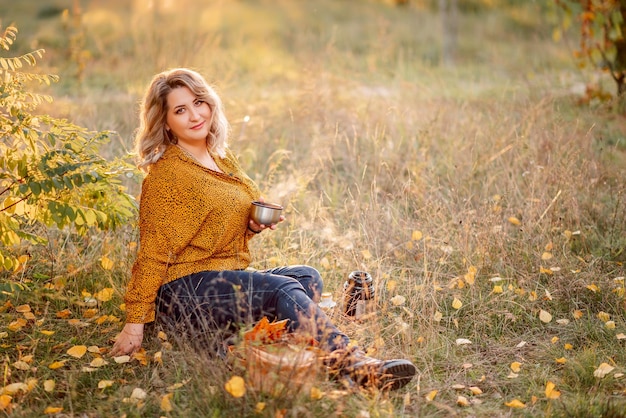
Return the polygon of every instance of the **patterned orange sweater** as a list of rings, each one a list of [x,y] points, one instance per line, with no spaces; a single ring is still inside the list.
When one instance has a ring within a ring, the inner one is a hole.
[[[160,286],[183,276],[206,270],[227,270],[244,269],[251,263],[248,242],[252,235],[247,230],[251,201],[259,198],[259,189],[251,179],[244,173],[232,152],[228,150],[225,158],[213,156],[222,173],[207,169],[177,146],[169,146],[163,155],[150,169],[142,184],[139,215],[140,245],[125,296],[126,312],[126,323],[144,323],[153,321],[155,317],[155,299]]]

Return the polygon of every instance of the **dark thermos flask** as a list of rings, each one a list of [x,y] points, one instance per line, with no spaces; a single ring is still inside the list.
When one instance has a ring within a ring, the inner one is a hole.
[[[373,298],[375,293],[373,280],[370,274],[364,271],[354,271],[349,274],[348,278],[344,284],[344,294],[343,298],[345,315],[358,318],[365,314],[367,310],[367,301]]]

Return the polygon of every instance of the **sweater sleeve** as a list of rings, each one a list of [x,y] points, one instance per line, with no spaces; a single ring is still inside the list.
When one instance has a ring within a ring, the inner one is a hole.
[[[138,255],[133,267],[130,281],[125,294],[126,314],[126,323],[145,323],[155,320],[155,301],[158,290],[166,276],[168,266],[188,244],[196,234],[207,214],[203,196],[198,193],[198,188],[194,186],[194,181],[180,167],[167,167],[150,173],[145,179],[142,185],[139,216],[140,241]],[[183,204],[187,212],[195,215],[181,220],[180,212]],[[180,224],[184,222],[184,227]]]

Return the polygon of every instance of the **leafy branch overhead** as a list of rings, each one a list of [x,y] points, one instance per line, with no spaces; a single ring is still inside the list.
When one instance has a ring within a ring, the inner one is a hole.
[[[572,18],[578,22],[579,40],[579,45],[574,54],[582,67],[587,63],[609,72],[616,84],[618,96],[626,91],[626,23],[624,19],[626,12],[626,3],[618,0],[555,0],[556,4],[562,8],[566,13],[560,26],[567,31],[572,25]],[[561,28],[557,28],[554,34],[555,39],[561,39]]]
[[[69,226],[82,235],[91,228],[104,230],[114,228],[125,223],[135,215],[136,203],[122,184],[121,177],[126,174],[132,175],[132,166],[123,159],[108,161],[99,155],[99,148],[109,140],[111,132],[93,132],[63,119],[31,113],[43,102],[53,102],[50,96],[29,91],[26,87],[28,83],[49,84],[58,80],[58,76],[32,73],[21,70],[24,65],[34,67],[45,51],[40,49],[18,57],[0,57],[0,269],[17,270],[24,259],[18,258],[19,246],[24,240],[34,243],[42,243],[47,240],[37,226],[64,228]],[[8,27],[0,37],[0,47],[7,52],[17,37],[17,28]]]

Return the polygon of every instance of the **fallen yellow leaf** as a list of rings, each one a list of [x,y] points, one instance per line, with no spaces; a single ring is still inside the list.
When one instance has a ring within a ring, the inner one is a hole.
[[[100,357],[96,357],[98,358],[95,358],[88,364],[92,367],[101,367],[108,364],[108,362],[102,358]]]
[[[46,408],[45,407],[44,414],[49,415],[57,414],[64,410],[63,409],[62,407],[54,407],[50,406]]]
[[[246,390],[245,386],[245,382],[243,378],[239,376],[232,376],[225,384],[225,388],[228,393],[235,398],[239,398],[245,395]]]
[[[318,400],[322,398],[324,394],[320,389],[314,386],[310,388],[310,398],[316,400]]]
[[[521,224],[521,222],[518,218],[514,217],[509,217],[508,220],[508,222],[516,226],[522,225]]]
[[[583,312],[579,310],[574,310],[576,311],[573,311],[572,315],[575,319],[579,319],[582,318],[583,314]]]
[[[390,299],[390,302],[395,306],[400,306],[406,303],[406,299],[404,296],[400,295],[396,295]]]
[[[605,327],[608,329],[615,329],[616,325],[614,321],[610,320],[610,321],[605,322]]]
[[[551,269],[540,266],[540,273],[543,274],[549,275],[553,275],[554,273]]]
[[[101,261],[100,259],[102,267],[106,270],[110,270],[113,268],[114,264],[114,263],[112,260],[105,256],[102,256]]]
[[[586,286],[587,289],[595,293],[596,292],[600,291],[599,290],[598,286],[594,284],[591,284]]]
[[[548,312],[544,310],[540,310],[539,317],[539,318],[542,322],[547,323],[551,322],[552,318],[552,315]]]
[[[7,328],[11,331],[15,332],[20,331],[23,327],[27,325],[27,321],[21,317],[10,323]]]
[[[30,365],[27,363],[21,360],[14,362],[13,365],[16,369],[25,371],[30,369]]]
[[[89,323],[84,322],[78,319],[74,318],[75,319],[68,319],[67,323],[70,325],[78,327],[85,327],[89,326]]]
[[[77,358],[81,358],[87,351],[87,346],[83,345],[76,345],[67,350],[67,354],[73,357]]]
[[[560,397],[561,393],[560,391],[556,390],[555,389],[555,385],[553,382],[549,381],[546,384],[545,394],[548,399],[556,399]]]
[[[598,312],[597,316],[601,321],[606,322],[610,320],[610,314],[609,314],[605,312],[601,311],[599,312]]]
[[[56,331],[46,330],[40,330],[39,332],[47,336],[50,336],[54,334],[55,332]]]
[[[96,308],[88,308],[90,309],[86,309],[83,313],[83,318],[88,318],[86,319],[92,318],[98,313],[98,309]]]
[[[558,364],[565,364],[567,361],[565,357],[560,357],[562,358],[555,359],[555,362]]]
[[[493,293],[498,294],[503,293],[503,287],[500,285],[495,285],[493,288]]]
[[[598,378],[603,378],[614,369],[614,367],[609,365],[609,364],[603,362],[600,365],[594,372],[594,376]]]
[[[519,362],[512,362],[510,366],[510,369],[515,373],[519,373],[519,372],[521,368],[521,363]]]
[[[470,404],[470,403],[466,397],[462,396],[458,396],[456,401],[457,405],[462,406],[469,406]]]
[[[256,413],[260,413],[264,410],[266,405],[265,402],[257,402],[256,406],[255,407],[255,411]]]
[[[114,289],[112,288],[105,288],[100,291],[95,293],[94,296],[98,301],[105,302],[111,300],[112,297],[114,293]]]
[[[47,379],[49,380],[45,380],[43,385],[46,392],[50,392],[54,391],[55,385],[55,381],[51,379]]]
[[[511,408],[521,409],[526,407],[526,405],[517,399],[514,399],[510,401],[505,403],[505,406],[507,406]]]
[[[100,380],[98,383],[98,389],[104,389],[110,387],[114,384],[114,381],[112,380]]]
[[[551,343],[553,344],[557,343],[559,341],[559,337],[555,336],[553,338],[552,336]]]
[[[554,256],[551,253],[546,251],[547,252],[543,252],[541,259],[545,261],[550,259]]]
[[[469,388],[473,395],[479,395],[483,393],[483,392],[479,387],[473,386]]]
[[[173,395],[173,393],[169,393],[164,395],[161,397],[160,405],[160,409],[165,412],[171,412],[173,409],[171,402],[171,399]]]
[[[56,317],[59,318],[64,319],[69,317],[73,314],[72,313],[69,309],[66,309],[59,311],[56,313]]]
[[[58,369],[64,366],[65,365],[65,361],[58,361],[51,363],[48,367],[53,370]]]
[[[411,236],[412,241],[417,241],[421,240],[423,236],[422,232],[418,230],[414,230],[412,233],[412,238]]]
[[[133,390],[130,397],[131,400],[142,400],[146,399],[147,395],[147,393],[142,389],[138,387],[137,387],[133,389]]]
[[[31,309],[29,305],[27,304],[23,304],[25,305],[20,305],[15,308],[16,312],[22,313],[31,312]]]
[[[140,364],[144,366],[148,364],[148,358],[147,353],[144,348],[141,348],[140,350],[136,352],[132,355],[132,359],[134,359],[138,360]]]
[[[30,378],[26,380],[27,387],[27,391],[29,391],[29,392],[36,388],[38,385],[38,379],[34,378]]]
[[[452,303],[452,307],[457,310],[461,308],[463,305],[463,304],[459,299],[455,297]]]
[[[2,411],[9,410],[9,414],[10,412],[10,407],[12,399],[13,398],[9,395],[4,394],[0,395],[0,411]]]
[[[431,402],[429,401],[433,401],[436,396],[438,392],[437,390],[431,390],[425,397],[426,401]]]
[[[0,389],[0,393],[2,394],[13,395],[21,391],[22,392],[28,392],[28,385],[22,382],[16,382],[18,383],[13,383],[6,386]]]
[[[478,269],[474,266],[470,266],[468,267],[468,271],[463,277],[466,283],[471,286],[475,283],[476,273],[477,275]]]
[[[173,385],[168,386],[166,390],[172,392],[182,387],[187,384],[190,380],[191,379],[187,379],[182,382],[173,384]]]

